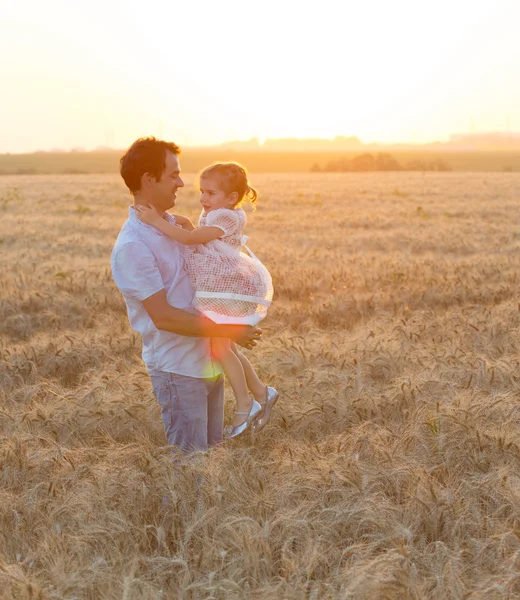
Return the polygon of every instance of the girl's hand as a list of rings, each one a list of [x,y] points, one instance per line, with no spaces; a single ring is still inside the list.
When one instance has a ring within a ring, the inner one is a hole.
[[[162,217],[154,207],[150,205],[146,206],[142,205],[135,205],[135,210],[138,218],[145,223],[151,225],[155,226],[162,221],[163,221]]]
[[[188,231],[192,231],[196,228],[195,227],[189,218],[179,215],[173,215],[175,219],[177,225]]]
[[[175,219],[176,224],[182,227],[190,220],[186,217],[179,215],[173,215]]]

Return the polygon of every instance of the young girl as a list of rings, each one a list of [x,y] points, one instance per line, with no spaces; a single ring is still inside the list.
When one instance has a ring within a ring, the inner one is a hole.
[[[196,292],[193,305],[214,322],[223,323],[256,325],[265,315],[273,296],[272,280],[266,268],[245,246],[247,238],[241,234],[247,217],[239,204],[247,197],[254,206],[258,193],[248,183],[246,171],[238,163],[217,163],[205,169],[200,176],[200,201],[202,208],[198,229],[186,217],[176,217],[176,226],[168,222],[152,207],[136,206],[138,217],[144,222],[154,226],[170,238],[189,247],[185,255],[188,271]],[[236,409],[233,424],[224,431],[227,438],[237,437],[253,423],[255,431],[262,429],[269,419],[271,410],[278,398],[278,392],[260,381],[248,359],[241,353],[233,342],[226,338],[212,338],[212,351],[222,367],[232,386],[236,400]],[[248,254],[240,251],[243,244]],[[253,394],[254,399],[250,398],[248,390]]]

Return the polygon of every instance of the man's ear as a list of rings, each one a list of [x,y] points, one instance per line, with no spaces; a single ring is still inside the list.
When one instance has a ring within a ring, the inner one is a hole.
[[[148,174],[147,172],[142,175],[141,180],[141,190],[145,190],[149,189],[150,185],[154,180],[155,182],[155,177],[149,173]]]

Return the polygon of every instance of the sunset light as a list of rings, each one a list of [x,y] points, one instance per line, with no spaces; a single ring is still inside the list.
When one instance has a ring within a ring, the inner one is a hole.
[[[447,139],[455,132],[520,130],[520,80],[517,75],[520,53],[517,34],[518,6],[513,0],[439,2],[427,5],[414,1],[360,3],[275,1],[253,2],[238,1],[142,2],[131,1],[76,3],[54,0],[44,3],[33,1],[6,4],[1,10],[0,49],[4,58],[0,70],[2,83],[0,151],[20,152],[39,149],[108,146],[123,147],[141,134],[156,133],[189,145],[208,145],[232,139],[355,135],[366,142],[422,142]]]

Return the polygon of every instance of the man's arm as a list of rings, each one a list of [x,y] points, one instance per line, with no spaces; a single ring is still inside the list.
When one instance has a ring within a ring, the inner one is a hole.
[[[254,347],[261,335],[261,328],[244,325],[219,325],[204,317],[195,315],[183,310],[175,308],[168,304],[165,290],[162,290],[141,301],[143,306],[152,320],[156,328],[162,330],[190,337],[226,337],[247,348]]]
[[[247,348],[252,348],[261,334],[261,329],[244,325],[218,325],[206,318],[175,308],[168,304],[161,275],[155,257],[148,246],[140,241],[134,241],[125,244],[112,254],[112,270],[115,282],[118,287],[125,296],[140,301],[157,328],[186,336],[197,337],[226,337]]]

